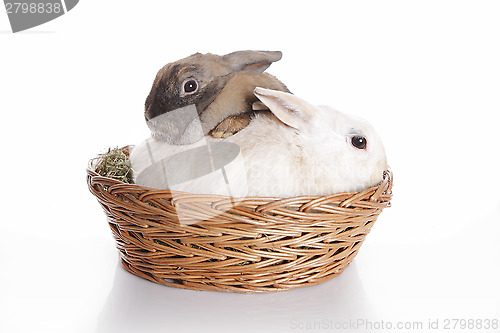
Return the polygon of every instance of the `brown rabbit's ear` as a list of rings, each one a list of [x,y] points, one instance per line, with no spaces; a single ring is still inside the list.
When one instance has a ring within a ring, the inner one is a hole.
[[[250,72],[254,74],[259,74],[265,71],[272,63],[277,61],[281,59],[282,55],[281,51],[238,51],[222,56],[223,59],[232,70],[237,71],[245,71]]]

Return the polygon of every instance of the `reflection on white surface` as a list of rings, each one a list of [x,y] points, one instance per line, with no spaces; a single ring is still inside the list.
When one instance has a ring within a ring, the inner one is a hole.
[[[232,293],[186,290],[159,285],[135,276],[125,271],[119,262],[116,270],[113,287],[103,308],[99,315],[96,333],[115,332],[170,332],[177,329],[187,332],[259,332],[263,331],[268,332],[296,331],[299,327],[315,323],[326,325],[337,320],[346,320],[350,318],[362,318],[371,317],[372,311],[359,277],[355,260],[341,275],[320,285],[294,289],[282,292],[262,294],[238,294]]]

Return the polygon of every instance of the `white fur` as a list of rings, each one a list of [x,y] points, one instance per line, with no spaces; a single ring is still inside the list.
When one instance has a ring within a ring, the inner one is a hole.
[[[326,195],[340,192],[359,191],[375,185],[380,182],[387,167],[386,157],[381,140],[368,122],[335,110],[327,106],[313,106],[293,95],[266,89],[256,88],[256,94],[278,117],[296,128],[286,125],[278,119],[257,115],[246,128],[226,139],[204,138],[207,142],[225,141],[237,144],[240,148],[243,159],[236,163],[230,163],[224,168],[230,185],[222,181],[220,170],[203,177],[177,185],[174,189],[192,193],[229,194],[236,197],[249,196],[265,196],[288,197],[304,195]],[[151,155],[148,151],[148,144],[156,162],[179,151],[205,144],[204,140],[189,146],[175,146],[153,139],[149,139],[135,147],[130,156],[135,177],[151,165]],[[367,147],[363,150],[353,147],[349,141],[353,133],[362,134],[367,138]],[[162,174],[161,168],[155,168],[142,179],[148,179],[142,185],[153,187]],[[170,175],[181,172],[186,172],[182,167],[171,170],[164,170]],[[295,108],[294,112],[284,115],[280,107]],[[260,96],[257,92],[265,94]],[[272,104],[269,98],[273,98]]]

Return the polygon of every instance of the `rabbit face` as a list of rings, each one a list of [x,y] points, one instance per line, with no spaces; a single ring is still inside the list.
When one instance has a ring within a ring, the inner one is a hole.
[[[296,131],[296,138],[302,148],[302,160],[307,162],[307,170],[316,170],[308,176],[312,179],[315,173],[321,176],[318,182],[322,181],[327,184],[332,184],[332,189],[325,188],[324,193],[330,193],[342,191],[361,190],[379,183],[382,179],[383,173],[387,168],[387,162],[384,148],[381,140],[371,125],[365,120],[336,110],[327,106],[314,106],[294,95],[266,89],[256,88],[255,93],[260,100],[267,105],[277,118]]]
[[[387,161],[384,147],[382,141],[370,123],[363,119],[352,115],[343,113],[327,106],[317,107],[318,111],[318,123],[325,127],[325,134],[330,128],[330,135],[321,138],[323,143],[316,142],[317,146],[327,153],[325,157],[327,166],[333,163],[339,166],[339,170],[343,170],[343,177],[351,184],[359,183],[364,185],[357,190],[375,185],[380,182],[384,171],[387,169]]]
[[[281,52],[257,51],[239,51],[222,56],[211,54],[203,54],[197,53],[181,60],[165,65],[157,74],[145,104],[145,118],[153,134],[157,133],[165,140],[172,143],[178,143],[182,135],[188,127],[193,127],[193,123],[199,117],[216,98],[233,74],[244,71],[259,75],[273,62],[281,59]],[[183,109],[194,105],[197,114],[183,115]],[[153,120],[177,109],[177,114],[164,117],[160,120]],[[167,126],[171,130],[167,132],[162,132]],[[203,134],[208,131],[204,129]]]
[[[203,111],[206,106],[210,104],[224,86],[231,72],[231,70],[221,62],[218,56],[209,54],[203,55],[198,53],[191,56],[165,66],[159,71],[157,75],[150,93],[146,100],[145,109],[146,109],[145,116],[147,121],[164,113],[192,104],[195,104],[199,113]]]

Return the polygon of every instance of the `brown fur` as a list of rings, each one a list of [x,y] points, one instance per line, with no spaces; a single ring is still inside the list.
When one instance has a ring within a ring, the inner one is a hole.
[[[238,51],[222,56],[196,53],[188,57],[166,65],[158,71],[145,104],[145,117],[147,121],[165,113],[190,105],[195,104],[199,116],[204,134],[220,135],[220,137],[235,133],[246,126],[250,120],[248,113],[252,112],[252,105],[259,100],[253,94],[254,87],[261,87],[288,92],[288,88],[275,77],[263,72],[271,63],[281,59],[281,51]],[[190,78],[196,79],[199,87],[197,92],[181,96],[183,81]],[[174,143],[177,139],[174,134],[166,133]],[[188,124],[179,124],[180,134]],[[231,118],[225,124],[225,119],[232,116]]]
[[[245,72],[240,72],[233,75],[228,81],[225,86],[219,93],[215,99],[205,110],[200,116],[201,121],[210,128],[215,128],[212,132],[212,136],[217,135],[221,131],[225,133],[229,132],[233,134],[245,127],[249,122],[248,116],[252,110],[252,105],[259,100],[252,92],[257,86],[280,91],[289,92],[286,86],[275,77],[267,73],[257,75]],[[232,116],[242,115],[241,119]],[[224,119],[231,117],[226,124]]]
[[[209,133],[212,137],[217,138],[226,138],[236,133],[247,126],[250,122],[252,115],[251,113],[245,113],[235,116],[230,116],[225,119],[218,125]]]

